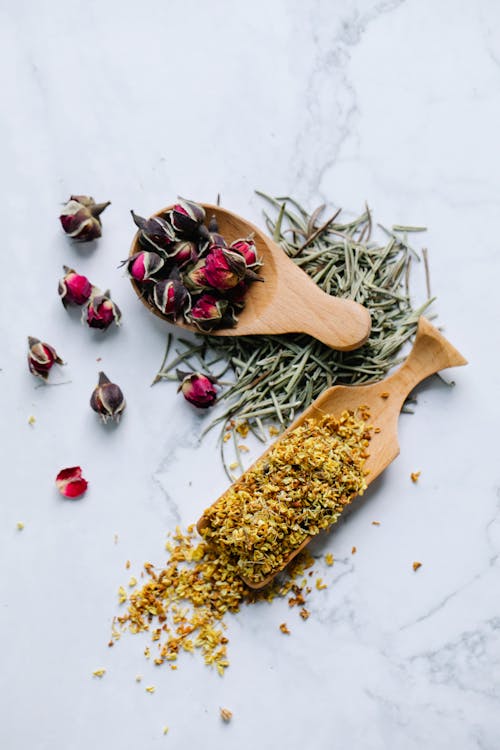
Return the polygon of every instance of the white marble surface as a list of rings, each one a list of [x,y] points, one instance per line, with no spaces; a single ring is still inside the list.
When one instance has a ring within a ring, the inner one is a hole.
[[[171,747],[402,750],[497,750],[500,740],[500,641],[499,570],[500,537],[498,296],[499,260],[500,7],[495,0],[289,1],[263,2],[79,1],[0,1],[2,286],[1,347],[2,424],[0,534],[0,746],[5,750],[70,750]],[[312,208],[324,200],[356,211],[367,198],[381,222],[426,223],[436,309],[449,337],[471,362],[454,373],[454,390],[433,379],[420,390],[416,414],[400,418],[401,455],[322,549],[333,551],[337,563],[323,575],[331,585],[310,599],[311,618],[305,623],[282,602],[248,608],[229,620],[231,666],[222,680],[197,659],[183,658],[177,672],[152,667],[143,658],[141,637],[123,638],[113,650],[106,647],[119,584],[127,580],[126,559],[136,571],[145,560],[162,564],[166,530],[191,521],[226,485],[215,452],[215,437],[198,444],[203,418],[176,395],[174,384],[148,387],[162,355],[166,329],[139,305],[117,264],[126,255],[132,232],[128,209],[147,214],[179,194],[211,202],[220,191],[225,205],[259,223],[261,207],[253,189],[293,194]],[[122,329],[103,336],[89,332],[61,308],[56,289],[62,263],[73,265],[112,292],[123,311]],[[104,236],[94,247],[71,247],[57,225],[58,205],[74,191],[113,201],[103,217]],[[100,368],[124,387],[129,409],[117,430],[102,429],[87,403]],[[39,387],[25,366],[27,334],[52,342],[67,362],[60,387]],[[62,466],[81,464],[91,485],[83,501],[69,504],[58,497],[52,480]],[[235,718],[227,727],[219,720],[219,705],[232,709]],[[277,626],[286,619],[293,633],[285,638]],[[102,681],[91,678],[98,666],[108,669]],[[423,472],[417,486],[408,477],[416,468]],[[145,683],[157,685],[154,696],[144,692]],[[424,563],[414,575],[412,560]]]

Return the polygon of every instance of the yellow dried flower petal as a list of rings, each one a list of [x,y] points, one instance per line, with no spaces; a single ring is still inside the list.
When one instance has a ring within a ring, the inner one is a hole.
[[[30,425],[34,425],[36,422],[36,418],[32,415],[28,418],[28,422]]]
[[[280,631],[285,634],[290,634],[291,632],[288,628],[286,624],[287,623],[281,623],[279,627]]]
[[[128,586],[132,588],[133,587],[137,585],[137,580],[136,578],[132,576],[129,581],[128,584]]]
[[[233,714],[229,709],[220,707],[220,715],[222,720],[227,723],[232,719]]]
[[[19,531],[23,530],[25,527],[25,526],[24,522],[18,521],[20,522],[17,522],[16,526]]]
[[[415,471],[417,472],[412,472],[410,475],[412,482],[415,483],[417,482],[421,474],[421,471]]]
[[[415,561],[412,566],[414,571],[417,571],[422,565],[422,563],[417,561]]]
[[[318,577],[320,578],[317,578],[315,583],[317,591],[318,590],[322,590],[327,588],[327,584],[323,583],[322,578]]]
[[[334,559],[333,554],[329,552],[325,554],[325,561],[328,566],[332,566],[334,563]]]
[[[94,671],[93,672],[93,676],[100,678],[102,678],[106,672],[106,670],[102,668]]]
[[[169,730],[169,727],[167,726],[166,725],[163,729],[163,735],[164,735],[168,734]]]
[[[123,586],[120,586],[118,590],[118,596],[120,605],[121,604],[127,601],[127,594]]]
[[[155,692],[155,686],[147,686],[145,689],[145,691],[151,694]]]

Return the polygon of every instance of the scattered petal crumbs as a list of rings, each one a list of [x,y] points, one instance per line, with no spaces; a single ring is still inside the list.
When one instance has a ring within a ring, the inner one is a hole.
[[[222,720],[227,723],[231,721],[233,715],[232,713],[229,709],[225,708],[220,708],[220,715]]]
[[[281,623],[279,627],[280,631],[285,634],[290,634],[291,631],[288,628],[286,624],[287,623]]]
[[[414,571],[417,571],[422,565],[422,563],[417,561],[415,561],[412,566]]]
[[[413,483],[417,483],[418,480],[421,474],[421,471],[411,472],[410,476]]]

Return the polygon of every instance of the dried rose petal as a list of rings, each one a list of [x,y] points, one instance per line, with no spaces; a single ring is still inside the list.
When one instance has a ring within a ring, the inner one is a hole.
[[[58,489],[63,496],[74,499],[82,495],[87,489],[88,483],[82,476],[82,468],[77,466],[61,470],[57,476],[55,482]]]

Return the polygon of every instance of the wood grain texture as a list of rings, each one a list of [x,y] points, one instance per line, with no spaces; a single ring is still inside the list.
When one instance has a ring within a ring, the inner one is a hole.
[[[214,205],[202,204],[208,217],[216,216],[220,232],[229,243],[253,233],[257,251],[264,263],[260,272],[265,283],[253,283],[247,295],[245,309],[240,313],[236,327],[212,331],[209,335],[230,336],[262,334],[306,333],[334,349],[344,351],[356,349],[367,341],[371,328],[370,312],[363,306],[351,300],[334,297],[322,291],[307,274],[294,264],[281,248],[253,224],[227,210]],[[159,317],[172,322],[145,299],[138,284],[131,280],[134,290],[149,310]],[[137,232],[131,245],[130,256],[140,250]],[[200,333],[196,327],[179,320],[175,325]],[[154,215],[160,215],[172,207],[167,207]]]
[[[365,404],[370,412],[370,423],[380,431],[372,434],[369,449],[369,456],[364,467],[368,470],[367,483],[369,484],[396,458],[400,451],[398,437],[398,418],[404,401],[416,385],[429,376],[449,367],[465,365],[467,361],[426,318],[420,317],[417,333],[411,352],[403,364],[390,376],[374,384],[362,386],[333,386],[320,395],[259,458],[266,455],[286,434],[302,424],[305,420],[326,415],[340,416],[344,410],[355,410]],[[271,581],[278,571],[276,571],[257,585],[244,579],[249,587],[257,589],[261,588]],[[311,536],[289,556],[284,566],[309,543]],[[197,529],[201,532],[205,524],[204,515],[197,523]]]

